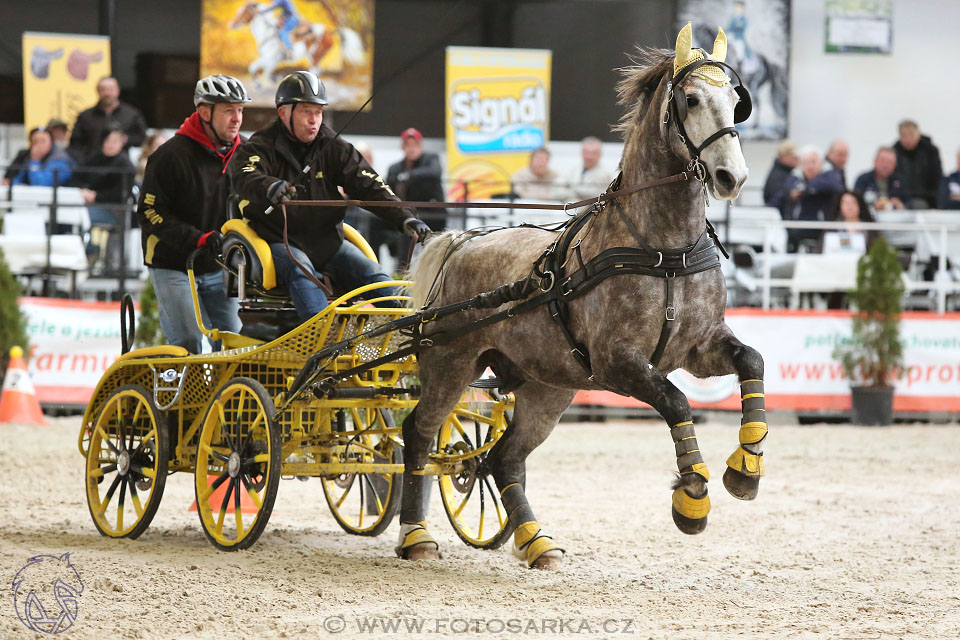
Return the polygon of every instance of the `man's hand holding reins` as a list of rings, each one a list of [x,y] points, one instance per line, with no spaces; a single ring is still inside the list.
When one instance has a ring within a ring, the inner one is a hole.
[[[432,231],[426,223],[417,218],[409,218],[403,222],[403,231],[407,236],[411,237],[417,242],[422,244],[426,242],[427,238]]]
[[[295,199],[297,194],[296,187],[285,180],[279,180],[272,183],[267,190],[267,198],[271,205],[278,205],[291,200]]]

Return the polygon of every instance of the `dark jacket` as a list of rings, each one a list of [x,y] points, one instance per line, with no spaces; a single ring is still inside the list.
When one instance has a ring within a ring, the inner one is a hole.
[[[195,249],[200,236],[212,230],[218,230],[226,220],[226,200],[228,192],[228,177],[225,172],[242,139],[238,136],[232,148],[221,154],[207,138],[200,127],[198,117],[195,112],[185,122],[176,135],[162,145],[150,156],[145,171],[137,213],[141,228],[141,238],[145,264],[152,267],[186,271],[186,260]],[[206,252],[202,252],[195,264],[195,273],[206,273],[218,269],[217,265]]]
[[[854,191],[863,196],[868,205],[873,205],[877,198],[882,196],[888,198],[898,198],[905,206],[909,206],[910,191],[907,182],[897,169],[888,179],[885,195],[881,190],[876,178],[876,171],[873,170],[859,175],[854,186]]]
[[[782,190],[784,184],[793,170],[778,159],[776,159],[766,179],[763,191],[763,201],[766,206],[778,206],[773,204],[774,200]]]
[[[126,147],[141,145],[146,135],[146,124],[142,113],[134,107],[121,101],[116,109],[109,115],[97,105],[81,112],[78,116],[71,135],[69,148],[74,157],[81,158],[91,155],[101,145],[105,131],[112,128],[118,128],[124,131],[128,137]]]
[[[134,183],[135,169],[126,152],[122,152],[114,156],[106,156],[101,151],[83,161],[83,166],[85,170],[76,172],[71,184],[96,191],[96,203],[123,204],[130,195],[132,187]]]
[[[905,178],[911,199],[918,199],[922,201],[914,204],[904,201],[907,205],[916,208],[931,208],[935,206],[940,182],[943,176],[942,167],[939,151],[928,136],[921,136],[919,143],[912,151],[907,151],[898,140],[894,147],[897,157],[897,171]]]
[[[960,209],[960,170],[945,177],[941,180],[937,201],[937,208],[944,209]]]
[[[773,200],[772,205],[780,208],[782,219],[789,220],[814,221],[831,219],[836,196],[845,189],[840,173],[835,170],[829,170],[819,174],[810,180],[806,180],[801,174],[791,173],[780,192]],[[792,189],[800,189],[802,193],[797,201],[791,200],[789,194]]]
[[[441,177],[443,172],[437,154],[429,153],[423,153],[409,168],[404,159],[390,167],[388,172],[387,183],[401,200],[412,201],[441,202],[445,200]],[[446,209],[440,208],[426,208],[418,211],[418,215],[435,231],[441,231],[445,225]],[[406,172],[406,179],[402,181],[398,178]]]
[[[276,121],[252,135],[249,141],[240,146],[229,169],[233,191],[248,202],[242,212],[257,233],[269,243],[283,243],[284,218],[279,205],[268,214],[264,212],[270,206],[267,197],[268,187],[278,180],[285,180],[298,187],[298,200],[342,200],[338,187],[342,186],[352,199],[398,201],[397,197],[351,144],[339,137],[326,125],[322,125],[317,138],[307,145],[298,144],[287,132],[280,120]],[[343,240],[344,207],[309,207],[287,206],[288,242],[306,253],[317,270],[321,269],[339,248]],[[414,216],[413,210],[398,207],[372,207],[371,211],[399,231],[404,221]],[[303,163],[297,157],[302,153]]]
[[[17,152],[17,154],[7,167],[4,174],[4,179],[12,181],[28,162],[29,156],[29,148],[24,148]]]

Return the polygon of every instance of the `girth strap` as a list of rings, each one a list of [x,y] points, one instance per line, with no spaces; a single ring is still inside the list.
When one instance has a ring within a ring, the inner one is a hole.
[[[658,367],[661,358],[668,342],[676,316],[676,309],[674,305],[674,277],[668,276],[665,280],[666,295],[665,296],[665,318],[657,345],[651,357],[650,362],[654,367]]]

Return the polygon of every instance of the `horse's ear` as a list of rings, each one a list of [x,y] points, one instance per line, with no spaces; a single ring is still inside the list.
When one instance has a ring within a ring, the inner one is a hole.
[[[693,56],[692,47],[692,23],[688,21],[678,34],[675,51],[674,74],[675,75],[688,64]]]
[[[724,63],[727,51],[727,42],[725,34],[722,29],[722,27],[718,27],[718,34],[715,41],[713,51],[710,56],[711,58]]]

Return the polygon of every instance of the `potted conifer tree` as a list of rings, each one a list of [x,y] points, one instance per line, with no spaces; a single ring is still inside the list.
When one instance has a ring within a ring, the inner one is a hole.
[[[833,355],[840,360],[847,378],[851,381],[852,401],[852,421],[857,424],[870,425],[887,425],[892,422],[893,384],[894,373],[903,365],[903,351],[900,335],[902,304],[905,289],[902,277],[903,270],[895,250],[881,236],[858,262],[856,288],[849,292],[850,303],[855,307],[852,319],[852,335],[850,341],[837,346]]]
[[[0,251],[0,380],[2,380],[8,365],[10,348],[14,346],[20,346],[25,353],[29,353],[29,347],[26,329],[27,321],[19,306],[20,286],[7,264],[1,249]]]

